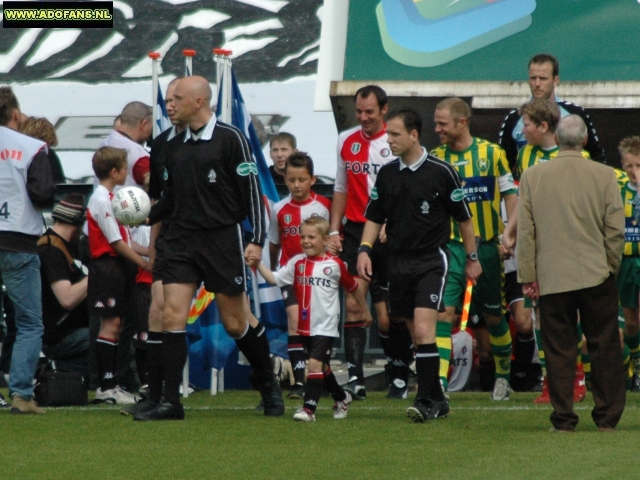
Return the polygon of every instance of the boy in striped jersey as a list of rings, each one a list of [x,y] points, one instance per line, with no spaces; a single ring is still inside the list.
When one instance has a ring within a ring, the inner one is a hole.
[[[436,130],[443,144],[430,153],[452,165],[460,175],[466,198],[469,203],[476,237],[479,241],[478,256],[483,272],[474,288],[473,308],[482,312],[487,323],[496,369],[496,379],[491,399],[508,401],[511,389],[509,382],[511,362],[512,341],[505,315],[506,311],[503,292],[504,270],[499,250],[498,239],[504,228],[500,215],[500,200],[504,198],[508,216],[513,214],[517,201],[516,190],[504,151],[497,145],[482,139],[471,136],[469,128],[471,109],[463,99],[453,97],[443,100],[436,106],[435,117]],[[466,286],[465,265],[467,260],[458,223],[453,220],[451,236],[447,246],[450,252],[450,266],[445,293],[446,312],[439,315],[437,327],[437,340],[441,358],[440,376],[445,388],[451,347],[451,325],[455,315],[456,308],[460,308]]]
[[[311,188],[315,183],[313,160],[305,152],[295,152],[285,161],[284,174],[285,182],[291,195],[277,203],[272,210],[269,232],[268,233],[269,242],[270,264],[273,271],[277,266],[284,267],[292,257],[302,253],[300,238],[300,228],[303,221],[312,217],[321,217],[329,221],[331,206],[330,200],[313,192]],[[304,393],[305,371],[305,355],[302,343],[302,338],[298,334],[298,300],[295,294],[295,289],[291,286],[286,286],[281,289],[288,319],[288,352],[294,378],[294,382],[288,395],[289,399],[302,399]]]
[[[344,262],[326,251],[329,241],[329,222],[322,217],[314,216],[303,221],[300,227],[300,234],[302,253],[294,256],[278,272],[272,272],[262,264],[258,264],[258,270],[268,283],[282,287],[293,286],[298,302],[298,334],[302,337],[309,363],[309,370],[307,382],[304,388],[304,406],[294,414],[294,420],[304,422],[314,422],[316,409],[324,387],[335,399],[333,419],[346,419],[348,409],[353,397],[340,386],[330,367],[330,359],[334,338],[339,336],[338,329],[340,309],[339,294],[339,285],[352,294],[358,303],[365,321],[371,322],[372,320],[365,298],[358,288],[358,281],[348,272]]]
[[[617,277],[620,304],[623,308],[624,316],[624,341],[629,350],[634,366],[634,370],[631,387],[631,392],[640,392],[640,342],[639,319],[640,269],[640,229],[638,225],[636,213],[638,201],[637,191],[640,174],[640,136],[633,136],[623,139],[620,143],[618,148],[622,159],[622,166],[628,177],[628,182],[620,185],[622,198],[625,214],[625,245],[620,270]]]
[[[515,177],[519,180],[525,170],[534,165],[547,161],[556,157],[559,151],[556,141],[555,134],[558,123],[561,117],[560,110],[556,103],[547,99],[533,99],[522,106],[519,111],[523,122],[522,131],[528,143],[518,151]],[[590,159],[589,152],[583,149],[582,156]]]

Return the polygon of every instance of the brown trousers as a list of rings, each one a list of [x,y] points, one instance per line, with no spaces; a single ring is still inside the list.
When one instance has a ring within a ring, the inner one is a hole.
[[[595,404],[591,414],[596,425],[601,428],[614,428],[622,416],[626,399],[625,377],[618,324],[618,297],[615,279],[613,274],[599,286],[578,290],[540,296],[541,333],[545,354],[550,399],[554,410],[550,417],[552,425],[559,430],[574,430],[579,420],[573,409],[573,389],[576,365],[576,346],[578,314],[591,359],[591,370],[592,392]]]

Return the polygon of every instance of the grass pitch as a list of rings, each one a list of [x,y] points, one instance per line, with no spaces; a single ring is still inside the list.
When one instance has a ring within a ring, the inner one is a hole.
[[[451,393],[451,415],[425,424],[411,424],[403,413],[412,401],[387,400],[384,393],[370,393],[367,401],[353,402],[347,419],[338,421],[332,418],[332,400],[324,396],[320,403],[315,424],[294,423],[292,416],[301,401],[286,400],[287,410],[283,418],[268,418],[252,410],[259,400],[258,392],[228,391],[213,397],[206,392],[197,392],[185,401],[186,421],[139,423],[119,414],[116,406],[101,405],[51,409],[43,416],[10,415],[7,409],[0,411],[1,438],[0,467],[2,478],[72,479],[101,478],[170,479],[204,478],[211,479],[401,479],[444,478],[467,479],[507,478],[558,479],[634,477],[637,436],[640,429],[639,395],[628,394],[626,410],[617,432],[599,433],[591,420],[591,396],[575,407],[581,419],[575,434],[548,433],[550,407],[531,404],[537,394],[514,393],[508,402],[491,402],[488,393]]]

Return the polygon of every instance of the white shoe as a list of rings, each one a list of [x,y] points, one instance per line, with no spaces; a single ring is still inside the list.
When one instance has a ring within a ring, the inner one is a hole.
[[[349,406],[352,401],[352,397],[351,397],[350,393],[346,392],[345,391],[346,397],[343,401],[336,401],[333,408],[334,409],[333,418],[336,419],[343,419],[347,417],[348,410]]]
[[[314,413],[313,413],[309,410],[305,408],[299,408],[296,412],[293,417],[295,421],[300,422],[314,422],[316,421]]]
[[[100,388],[97,389],[96,394],[96,399],[107,403],[124,405],[127,404],[136,404],[140,398],[124,390],[119,386],[116,386],[115,388],[104,391]]]
[[[493,392],[491,396],[491,400],[498,401],[508,401],[510,398],[510,394],[512,390],[507,380],[503,378],[498,378],[495,382]]]

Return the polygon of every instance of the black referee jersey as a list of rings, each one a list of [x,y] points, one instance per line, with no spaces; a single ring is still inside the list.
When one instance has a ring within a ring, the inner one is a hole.
[[[379,170],[374,191],[371,196],[365,215],[367,219],[379,224],[386,223],[387,239],[389,251],[393,254],[412,254],[432,251],[448,243],[451,232],[451,217],[460,222],[470,219],[471,213],[464,197],[464,193],[458,173],[451,165],[429,154],[423,148],[423,156],[417,163],[407,168],[398,158],[384,166]]]
[[[214,115],[197,135],[189,128],[168,143],[169,148],[165,172],[165,193],[153,208],[149,217],[151,224],[162,220],[167,213],[173,211],[172,225],[188,230],[214,229],[241,223],[247,218],[253,230],[246,240],[263,246],[265,239],[264,203],[260,186],[257,167],[253,160],[249,146],[243,135],[237,128],[218,121]]]

